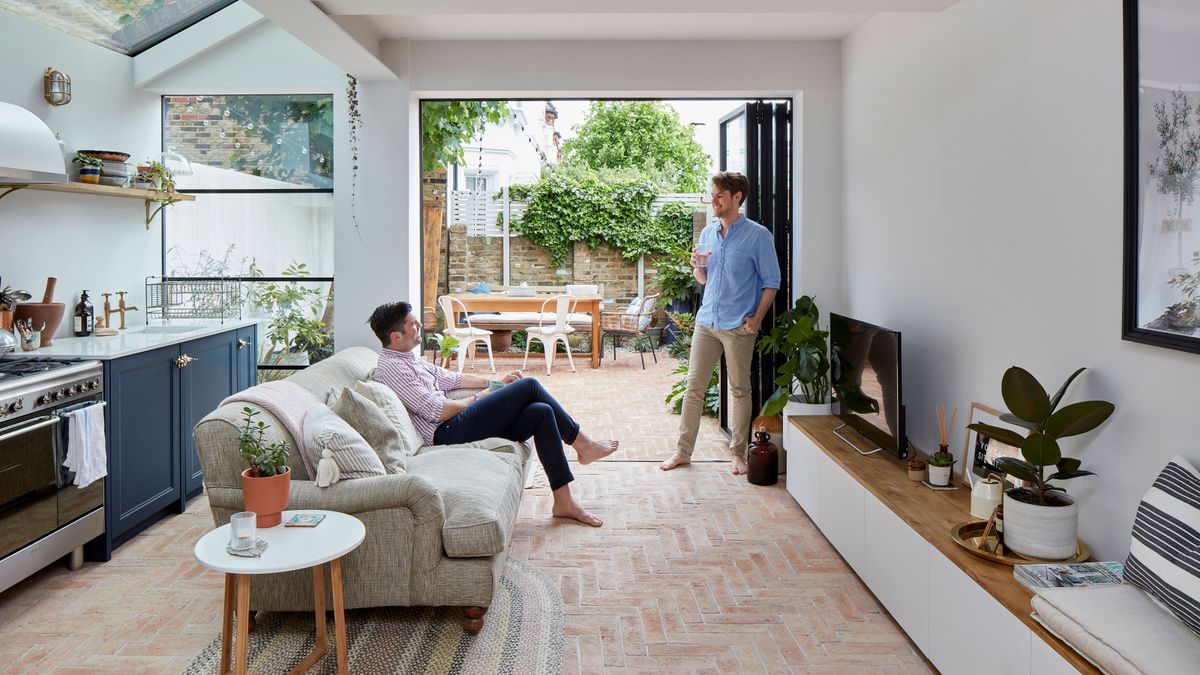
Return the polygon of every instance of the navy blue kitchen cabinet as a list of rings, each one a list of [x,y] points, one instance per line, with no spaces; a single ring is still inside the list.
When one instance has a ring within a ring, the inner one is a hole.
[[[183,511],[189,498],[201,493],[203,476],[192,439],[192,428],[226,397],[256,383],[256,326],[251,326],[104,362],[109,475],[106,484],[106,534],[86,550],[89,560],[110,560],[112,550],[166,515]]]

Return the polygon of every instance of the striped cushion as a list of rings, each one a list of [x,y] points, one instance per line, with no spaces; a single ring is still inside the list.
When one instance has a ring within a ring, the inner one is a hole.
[[[303,424],[305,441],[305,451],[314,467],[319,463],[323,450],[327,449],[331,451],[333,459],[338,466],[341,480],[385,475],[386,471],[379,457],[364,438],[327,406],[316,406],[306,414]]]
[[[1200,472],[1180,456],[1176,456],[1162,471],[1140,503],[1134,523],[1131,547],[1125,567],[1125,579],[1148,593],[1192,630],[1200,635]]]
[[[408,454],[400,432],[384,412],[368,398],[346,386],[329,404],[330,408],[364,438],[370,447],[374,449],[389,474],[405,474],[405,464]]]
[[[358,381],[353,386],[354,391],[362,395],[373,403],[388,417],[399,433],[404,446],[405,457],[409,457],[416,454],[423,444],[423,440],[413,424],[406,409],[394,391],[386,385],[378,382],[370,381]]]

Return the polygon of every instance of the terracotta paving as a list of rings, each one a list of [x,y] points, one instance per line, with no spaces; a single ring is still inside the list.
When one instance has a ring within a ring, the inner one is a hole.
[[[624,447],[612,460],[575,468],[575,492],[585,506],[607,521],[602,529],[571,525],[549,519],[549,493],[543,486],[528,489],[513,536],[511,554],[531,562],[559,584],[566,608],[565,673],[684,672],[823,672],[902,673],[931,671],[920,655],[782,487],[755,487],[729,474],[723,455],[724,440],[712,419],[703,424],[694,466],[668,473],[659,472],[655,463],[670,452],[677,418],[666,414],[662,399],[674,378],[669,358],[642,371],[636,354],[626,353],[597,371],[582,366],[574,375],[565,367],[542,379],[589,431],[621,438]],[[70,572],[56,563],[0,595],[0,673],[179,673],[219,632],[222,578],[192,561],[193,542],[212,526],[206,498],[199,497],[180,515],[167,518],[117,550],[113,561]]]

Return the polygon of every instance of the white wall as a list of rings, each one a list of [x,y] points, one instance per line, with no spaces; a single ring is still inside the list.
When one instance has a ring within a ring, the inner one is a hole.
[[[144,276],[158,272],[161,241],[157,223],[145,230],[143,203],[135,200],[19,190],[0,201],[0,274],[4,284],[30,291],[39,301],[47,275],[59,277],[56,301],[66,303],[68,316],[81,289],[89,289],[99,310],[99,291],[129,290],[128,304],[144,307]],[[76,149],[109,149],[131,153],[131,161],[148,158],[159,150],[159,98],[131,88],[131,59],[4,11],[0,15],[0,99],[32,111],[63,137],[71,154]],[[42,95],[42,73],[50,65],[72,77],[73,100],[68,105],[56,108],[45,102]],[[64,321],[57,335],[69,335],[70,321]],[[141,313],[129,315],[135,324],[145,319]]]
[[[932,421],[934,403],[958,406],[961,419],[970,400],[1003,406],[998,387],[1005,367],[1025,366],[1054,391],[1076,366],[1090,367],[1067,400],[1102,398],[1115,402],[1118,411],[1103,429],[1063,446],[1100,477],[1071,480],[1067,490],[1081,500],[1081,536],[1100,559],[1124,558],[1137,502],[1165,462],[1177,453],[1200,461],[1194,382],[1200,379],[1200,357],[1121,341],[1122,245],[1122,28],[1120,0],[963,0],[941,13],[924,15],[881,15],[864,24],[844,41],[845,227],[843,280],[850,292],[844,309],[851,315],[904,331],[906,401],[912,441],[926,451],[936,444]],[[955,452],[962,452],[965,432],[959,427],[953,440]]]
[[[841,210],[840,126],[841,122],[840,49],[837,42],[763,42],[479,41],[384,41],[384,62],[402,78],[399,82],[366,82],[359,88],[365,125],[360,143],[360,187],[357,204],[362,238],[339,229],[337,259],[355,260],[354,268],[338,263],[338,346],[377,343],[362,323],[378,301],[419,297],[419,211],[416,163],[401,168],[395,158],[417,158],[418,117],[415,106],[418,98],[476,97],[581,98],[634,96],[772,98],[790,97],[795,100],[795,206],[798,249],[803,248],[792,284],[799,290],[833,301],[840,291],[836,281]],[[481,62],[498,66],[480,68]]]

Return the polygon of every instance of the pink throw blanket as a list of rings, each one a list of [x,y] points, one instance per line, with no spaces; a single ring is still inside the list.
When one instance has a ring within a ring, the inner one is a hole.
[[[304,446],[303,421],[308,410],[321,404],[315,396],[299,385],[285,380],[264,383],[234,394],[222,401],[221,405],[238,402],[253,404],[275,416],[294,440],[294,445],[310,477],[315,476],[315,469],[311,465]]]

